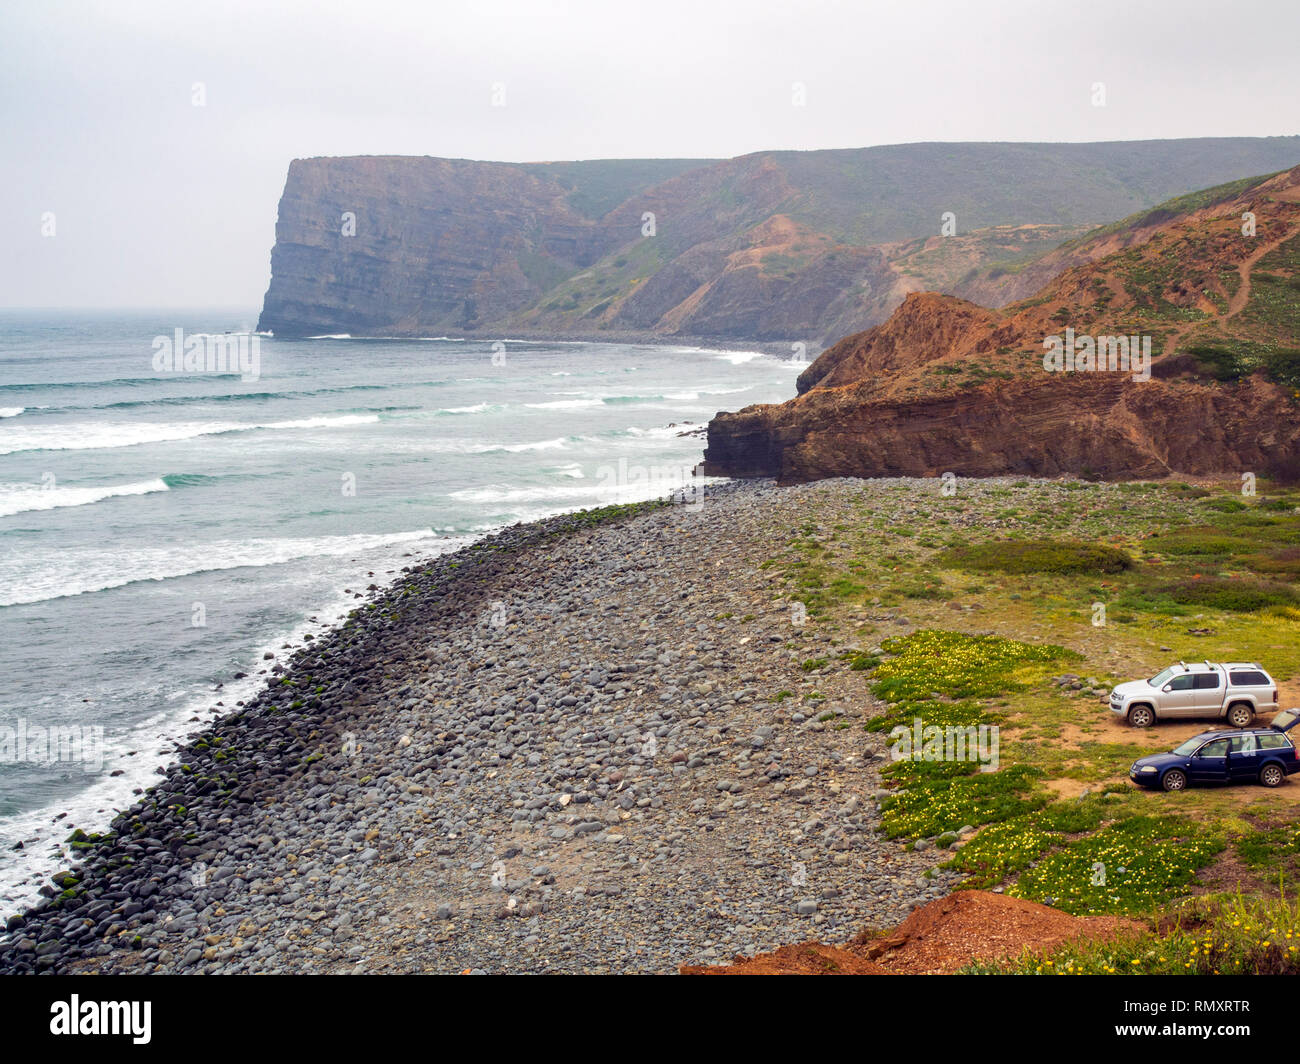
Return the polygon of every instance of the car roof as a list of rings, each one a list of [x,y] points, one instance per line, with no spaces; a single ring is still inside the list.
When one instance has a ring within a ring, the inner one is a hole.
[[[1275,728],[1270,725],[1239,729],[1226,728],[1207,731],[1190,736],[1177,745],[1189,742],[1206,742],[1218,739],[1229,739],[1235,736],[1249,734],[1257,736],[1264,735],[1277,735],[1285,733],[1288,727]],[[1158,751],[1138,759],[1139,761],[1166,756],[1174,751]],[[1300,718],[1300,707],[1286,712]]]
[[[1245,728],[1225,728],[1209,730],[1190,737],[1197,739],[1210,739],[1218,737],[1228,737],[1245,734],[1265,734],[1273,730],[1266,726],[1253,726]]]
[[[1257,663],[1251,662],[1213,662],[1206,660],[1193,662],[1179,661],[1174,667],[1180,667],[1188,672],[1209,671],[1225,668],[1231,670],[1255,670],[1266,673],[1265,669]]]
[[[1192,740],[1208,741],[1218,738],[1230,738],[1241,735],[1273,735],[1278,734],[1284,729],[1267,726],[1253,726],[1245,729],[1220,729],[1203,732],[1188,738]]]

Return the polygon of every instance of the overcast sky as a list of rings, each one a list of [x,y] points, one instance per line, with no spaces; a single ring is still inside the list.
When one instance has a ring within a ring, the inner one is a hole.
[[[927,140],[1098,140],[1300,133],[1300,0],[1038,0],[906,0],[897,4],[803,0],[610,0],[366,2],[5,0],[0,21],[0,210],[6,240],[0,263],[0,306],[259,306],[268,281],[277,203],[290,159],[316,155],[413,154],[513,161],[627,157],[724,157],[763,149],[849,147]],[[55,236],[41,236],[44,212],[54,212]],[[1092,105],[1095,82],[1105,83],[1106,107]],[[806,86],[806,106],[792,106],[795,82]],[[492,105],[497,84],[505,85],[505,107]],[[194,106],[195,83],[201,83],[206,105]]]

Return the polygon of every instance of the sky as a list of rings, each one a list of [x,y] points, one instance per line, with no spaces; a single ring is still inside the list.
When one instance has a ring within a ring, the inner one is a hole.
[[[267,286],[277,204],[291,158],[326,155],[401,154],[515,161],[603,158],[726,157],[766,149],[815,149],[926,141],[1077,141],[1300,133],[1300,4],[1295,0],[999,0],[908,0],[892,4],[838,0],[511,0],[318,2],[6,0],[0,14],[0,307],[259,307]]]

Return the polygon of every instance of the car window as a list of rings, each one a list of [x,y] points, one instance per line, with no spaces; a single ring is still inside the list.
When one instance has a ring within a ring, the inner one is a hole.
[[[1147,682],[1154,687],[1161,687],[1175,674],[1175,670],[1172,666],[1162,671]]]
[[[1217,689],[1219,686],[1219,674],[1215,672],[1196,674],[1194,677],[1194,685],[1195,689]]]
[[[1194,677],[1190,675],[1185,674],[1174,677],[1169,685],[1173,691],[1182,691],[1191,690]]]
[[[1225,757],[1228,749],[1228,739],[1220,739],[1209,742],[1201,748],[1197,756],[1202,757]]]
[[[1285,749],[1291,747],[1291,743],[1287,736],[1274,733],[1275,734],[1262,735],[1258,737],[1258,744],[1261,749]]]
[[[1200,741],[1198,737],[1194,737],[1181,744],[1173,750],[1173,753],[1180,755],[1187,756],[1194,754],[1198,747]]]
[[[1256,670],[1235,670],[1230,673],[1230,683],[1234,686],[1267,686],[1270,682],[1265,674]]]
[[[1238,753],[1247,754],[1255,752],[1256,746],[1256,738],[1254,734],[1246,734],[1233,736],[1230,741],[1230,749],[1233,754]]]

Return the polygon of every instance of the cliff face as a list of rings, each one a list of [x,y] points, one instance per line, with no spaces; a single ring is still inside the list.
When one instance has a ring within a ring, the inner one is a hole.
[[[761,406],[718,416],[710,425],[704,469],[709,475],[770,476],[788,484],[838,476],[906,476],[1091,475],[1113,478],[1158,477],[1174,473],[1197,475],[1251,471],[1261,475],[1290,472],[1300,452],[1300,424],[1288,390],[1256,378],[1230,389],[1183,381],[1126,382],[1111,375],[1060,375],[1046,380],[984,385],[957,395],[902,402],[871,400],[854,387],[812,391],[795,410]]]
[[[259,327],[281,333],[413,334],[425,330],[464,330],[506,315],[537,297],[549,280],[593,263],[620,238],[570,208],[560,185],[514,166],[449,160],[376,157],[372,158],[296,160],[292,165],[280,205],[272,261],[272,277]],[[349,232],[348,215],[355,216],[354,232]]]
[[[1300,426],[1295,397],[1300,394],[1300,172],[1299,168],[1241,189],[1227,189],[1112,233],[1072,251],[1085,262],[1066,271],[1030,300],[998,311],[935,293],[909,295],[888,322],[835,344],[799,376],[799,396],[789,402],[718,414],[709,425],[704,471],[714,475],[773,476],[787,483],[836,476],[1063,474],[1129,477],[1250,472],[1291,477],[1300,469]],[[1049,372],[1044,363],[1046,338],[1130,336],[1135,354],[1150,345],[1150,360],[1123,372],[1081,363],[1071,372]],[[1255,236],[1241,232],[1246,211],[1255,217]]]
[[[923,144],[840,151],[760,153],[729,160],[612,160],[566,163],[512,164],[406,157],[313,158],[292,162],[280,206],[269,286],[259,327],[283,334],[434,335],[439,333],[681,336],[802,343],[813,352],[830,340],[883,321],[909,292],[924,288],[963,290],[993,304],[1007,301],[1023,282],[1024,265],[1089,227],[1213,181],[1273,171],[1300,158],[1300,137],[1075,145]],[[937,236],[945,211],[954,213],[957,237]],[[343,235],[345,211],[355,215],[355,234]]]

